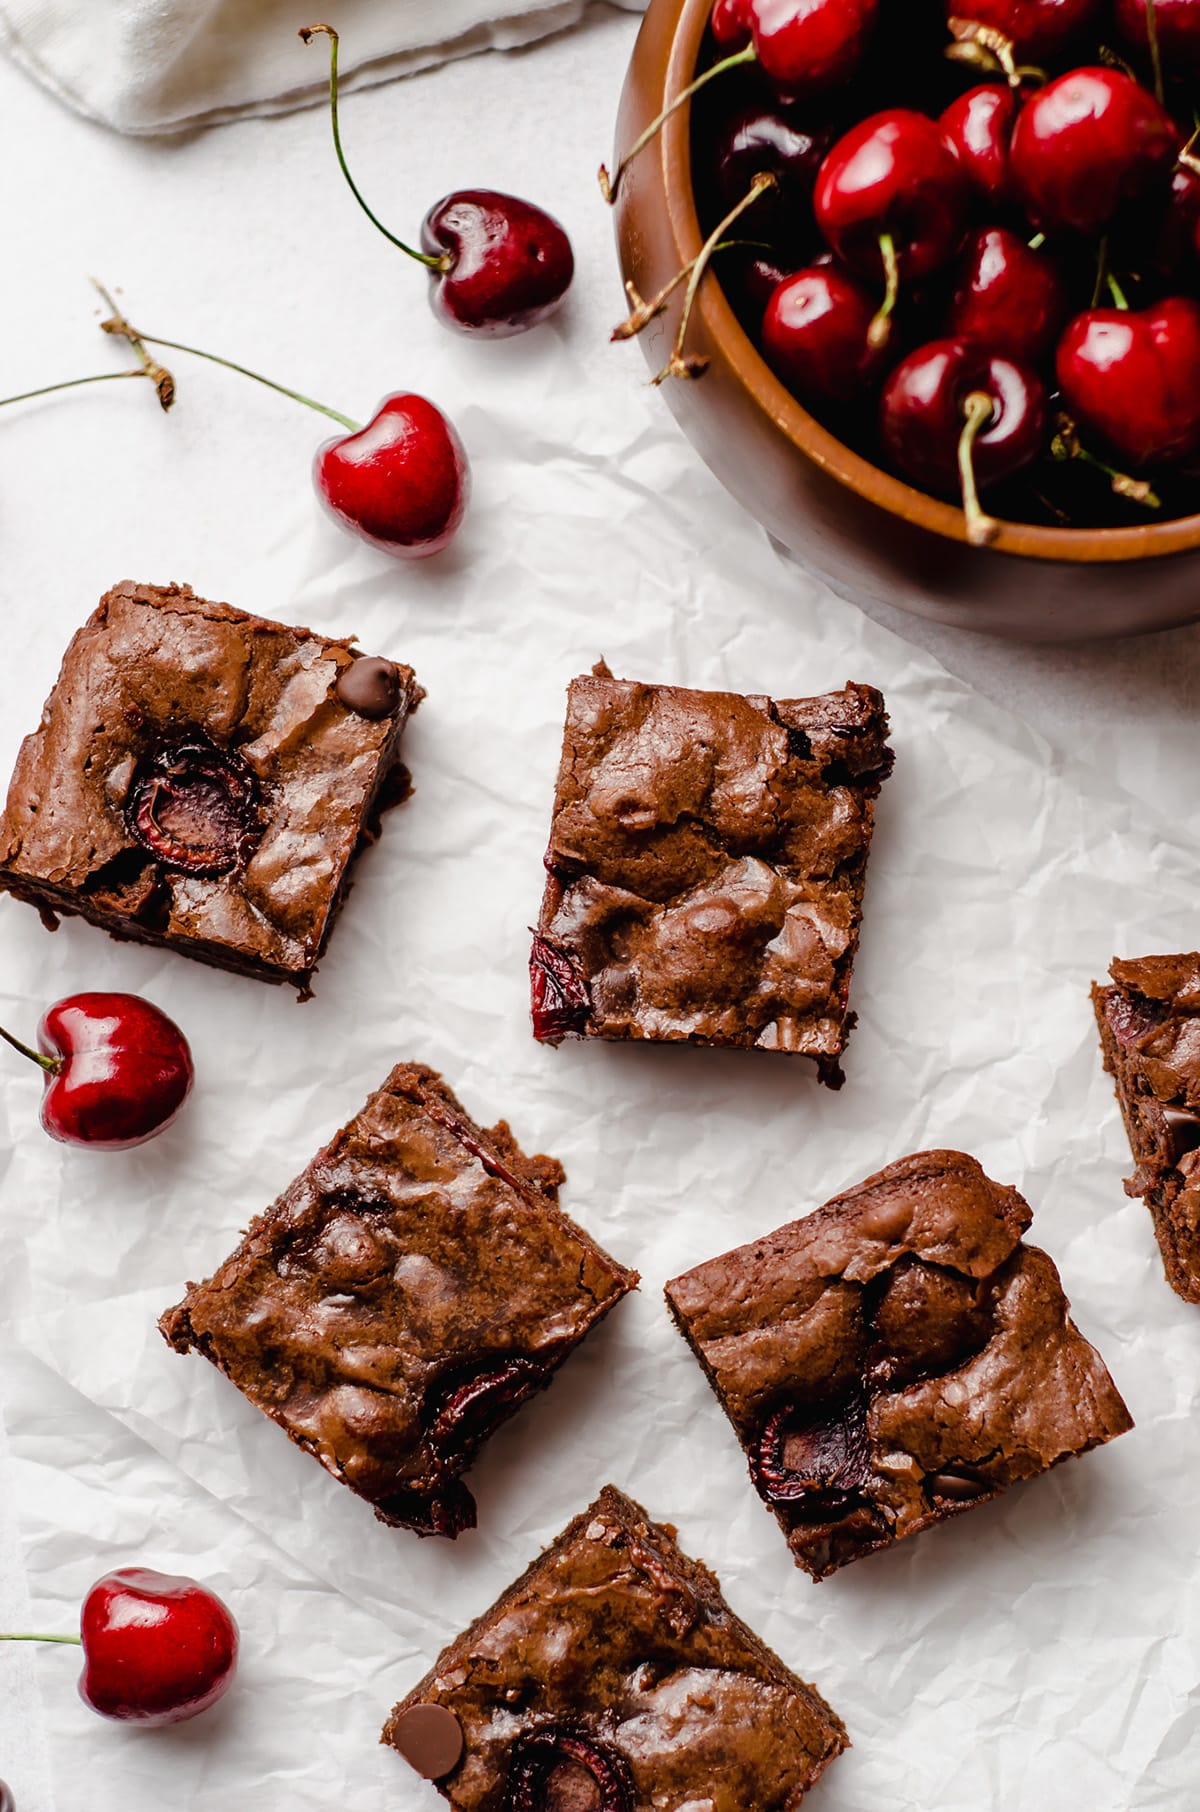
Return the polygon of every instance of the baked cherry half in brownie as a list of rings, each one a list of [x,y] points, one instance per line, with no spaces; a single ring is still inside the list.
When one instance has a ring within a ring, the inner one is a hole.
[[[351,646],[196,597],[188,587],[122,584],[110,591],[70,644],[38,729],[22,743],[0,827],[0,887],[37,906],[52,927],[60,914],[79,914],[113,934],[159,945],[270,982],[291,982],[306,994],[348,885],[352,858],[379,830],[380,813],[410,790],[398,748],[407,719],[424,695],[410,668],[356,653]]]
[[[475,1523],[475,1502],[460,1476],[496,1427],[539,1390],[588,1331],[638,1282],[556,1207],[563,1169],[550,1157],[526,1157],[503,1122],[487,1131],[475,1125],[435,1071],[402,1064],[250,1230],[225,1265],[161,1318],[162,1333],[180,1353],[195,1347],[335,1477],[372,1504],[383,1522],[453,1538]]]
[[[1073,1324],[1055,1265],[1044,1252],[1021,1241],[1032,1213],[1018,1192],[990,1181],[973,1158],[950,1150],[907,1156],[798,1222],[698,1267],[667,1285],[667,1301],[749,1456],[752,1481],[781,1524],[797,1563],[816,1578],[990,1499],[1009,1486],[1126,1432],[1133,1423],[1101,1359]]]
[[[1200,952],[1112,962],[1110,986],[1093,985],[1092,994],[1106,1069],[1112,1075],[1136,1169],[1125,1185],[1128,1194],[1142,1197],[1150,1208],[1168,1282],[1185,1301],[1200,1302]]]
[[[857,685],[817,698],[782,700],[617,681],[603,663],[571,684],[546,868],[547,882],[531,960],[534,1036],[551,1044],[573,1035],[769,1049],[811,1057],[825,1083],[841,1085],[840,1059],[853,1018],[847,1006],[877,794],[892,765],[883,699],[873,688]]]
[[[797,1678],[727,1607],[714,1574],[679,1551],[672,1529],[651,1523],[641,1508],[610,1485],[468,1631],[444,1651],[431,1672],[393,1712],[382,1737],[439,1787],[457,1812],[687,1812],[791,1812],[848,1740],[843,1725],[815,1689]]]

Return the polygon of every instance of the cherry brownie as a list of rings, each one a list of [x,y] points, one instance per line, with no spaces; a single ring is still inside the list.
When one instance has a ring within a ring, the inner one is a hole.
[[[460,1477],[494,1429],[541,1388],[580,1341],[637,1282],[556,1207],[563,1171],[552,1158],[525,1156],[503,1122],[487,1131],[477,1127],[435,1071],[402,1064],[250,1230],[225,1264],[161,1319],[163,1335],[180,1352],[197,1349],[334,1477],[371,1503],[382,1522],[452,1538],[475,1523],[475,1501]]]
[[[844,1727],[815,1689],[797,1678],[727,1607],[714,1574],[679,1551],[670,1528],[650,1523],[640,1507],[610,1485],[470,1630],[445,1650],[431,1672],[393,1712],[382,1737],[440,1790],[458,1812],[689,1812],[795,1812],[809,1787],[849,1744]]]
[[[380,813],[410,790],[398,752],[404,726],[424,694],[408,667],[357,654],[348,642],[277,624],[195,596],[188,587],[121,584],[109,592],[69,646],[39,727],[21,746],[0,828],[0,887],[37,906],[52,927],[60,914],[79,914],[117,936],[165,946],[208,963],[307,991],[347,888],[357,850],[378,835]]]
[[[672,1041],[781,1051],[812,1058],[831,1087],[843,1081],[839,1063],[854,1018],[847,1006],[877,794],[893,764],[880,693],[860,684],[817,698],[782,700],[617,681],[602,663],[571,685],[546,869],[547,883],[531,960],[534,1036],[553,1044],[568,1036]]]
[[[1100,1033],[1105,1069],[1112,1074],[1136,1170],[1124,1185],[1128,1194],[1142,1197],[1149,1205],[1168,1283],[1185,1301],[1200,1302],[1200,953],[1112,961],[1110,986],[1093,985],[1092,998]]]
[[[751,1479],[781,1525],[797,1563],[816,1578],[987,1501],[1011,1485],[1126,1432],[1133,1423],[1100,1357],[1072,1323],[1057,1270],[1045,1252],[1022,1243],[1032,1212],[1017,1191],[991,1182],[974,1159],[955,1151],[931,1151],[904,1158],[808,1216],[669,1282],[667,1301],[750,1458]]]

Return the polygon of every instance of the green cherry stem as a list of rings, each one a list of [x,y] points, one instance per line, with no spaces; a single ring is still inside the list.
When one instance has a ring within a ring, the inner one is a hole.
[[[879,235],[879,246],[885,272],[886,290],[884,299],[871,322],[868,333],[868,343],[874,350],[887,344],[892,331],[892,316],[899,294],[900,280],[898,259],[892,234],[886,232]]]
[[[959,438],[957,455],[968,541],[973,546],[988,546],[999,534],[999,523],[983,510],[980,503],[974,466],[974,446],[979,434],[994,416],[994,405],[990,396],[980,391],[969,394],[963,406],[964,424]]]
[[[1115,277],[1110,273],[1106,273],[1105,280],[1115,305],[1118,310],[1126,313],[1129,309],[1129,304],[1123,290]]]
[[[1153,74],[1155,95],[1161,107],[1165,104],[1164,76],[1158,30],[1156,6],[1157,0],[1146,0],[1146,16],[1148,44]]]
[[[300,29],[298,36],[308,45],[317,34],[326,35],[330,41],[330,109],[334,149],[340,169],[351,192],[363,213],[386,239],[412,259],[437,272],[447,272],[452,266],[453,261],[449,254],[433,255],[421,252],[396,236],[382,223],[369,206],[351,174],[344,152],[340,133],[338,60],[339,48],[339,33],[327,23],[317,23]]]
[[[0,399],[0,407],[23,402],[65,390],[90,384],[134,378],[144,378],[147,374],[142,367],[134,369],[96,374],[59,382]]]
[[[82,1646],[82,1638],[78,1636],[23,1633],[8,1633],[0,1632],[0,1641],[42,1642],[78,1646]]]
[[[0,1038],[18,1052],[38,1065],[49,1074],[57,1074],[62,1067],[60,1060],[44,1055],[22,1042],[2,1027],[0,1027]]]
[[[671,355],[667,363],[650,382],[657,387],[670,377],[696,378],[707,369],[708,361],[705,357],[684,355],[684,346],[691,317],[702,280],[713,257],[721,246],[727,232],[764,192],[777,187],[777,179],[772,173],[762,172],[754,177],[749,191],[715,228],[692,263],[682,306],[680,320]]]
[[[610,205],[615,201],[621,180],[628,165],[654,138],[672,115],[717,76],[731,69],[757,61],[757,52],[752,44],[710,67],[679,93],[642,132],[620,158],[611,177],[605,165],[600,166],[598,179],[603,197]]]

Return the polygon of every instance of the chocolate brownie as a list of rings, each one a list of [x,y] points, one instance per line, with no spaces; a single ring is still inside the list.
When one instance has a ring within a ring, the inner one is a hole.
[[[350,643],[283,626],[198,597],[187,587],[122,584],[110,591],[70,644],[38,729],[22,743],[0,826],[0,887],[37,906],[52,927],[60,914],[79,914],[117,936],[165,946],[208,963],[274,982],[292,982],[305,994],[345,894],[355,853],[378,834],[380,812],[409,791],[398,749],[406,720],[424,695],[410,668],[356,654]]]
[[[853,1018],[847,1005],[877,793],[892,764],[883,699],[870,687],[854,685],[821,697],[782,701],[615,680],[603,663],[571,685],[546,868],[548,875],[531,961],[534,1036],[551,1044],[573,1035],[746,1047],[800,1054],[816,1061],[822,1080],[835,1087],[843,1080],[839,1062]]]
[[[457,1812],[738,1812],[795,1812],[809,1787],[848,1744],[845,1728],[814,1688],[801,1681],[728,1609],[714,1574],[679,1551],[669,1527],[650,1523],[640,1507],[611,1485],[471,1628],[443,1652],[431,1673],[395,1708],[382,1737],[440,1788]]]
[[[1102,1361],[1072,1323],[1056,1267],[1044,1252],[1021,1241],[1032,1213],[1018,1192],[990,1181],[974,1159],[956,1151],[931,1151],[904,1158],[802,1219],[669,1282],[666,1299],[748,1454],[753,1483],[778,1519],[798,1564],[816,1578],[990,1499],[1009,1486],[1127,1431],[1133,1423]]]
[[[230,1259],[161,1319],[162,1333],[180,1353],[195,1347],[335,1477],[371,1503],[383,1522],[450,1537],[475,1524],[475,1502],[460,1476],[493,1430],[539,1389],[592,1327],[637,1283],[637,1274],[617,1264],[556,1207],[563,1171],[552,1158],[524,1156],[504,1122],[487,1131],[477,1127],[435,1071],[402,1064],[250,1230]]]
[[[1093,985],[1092,994],[1106,1070],[1112,1074],[1136,1169],[1125,1185],[1128,1194],[1142,1197],[1150,1208],[1168,1282],[1187,1301],[1200,1303],[1200,953],[1112,961],[1110,986]]]

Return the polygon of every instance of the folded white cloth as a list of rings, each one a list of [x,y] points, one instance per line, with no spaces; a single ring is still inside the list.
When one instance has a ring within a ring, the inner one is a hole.
[[[327,83],[327,59],[298,40],[298,29],[322,17],[320,5],[299,0],[0,0],[0,45],[33,76],[75,110],[125,133],[160,134],[223,122],[248,113],[286,111],[312,102]],[[342,35],[340,63],[349,87],[379,82],[486,48],[513,48],[577,21],[592,0],[331,0],[332,22]],[[647,0],[612,0],[629,10],[643,10]]]

